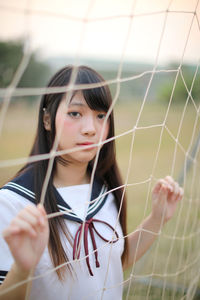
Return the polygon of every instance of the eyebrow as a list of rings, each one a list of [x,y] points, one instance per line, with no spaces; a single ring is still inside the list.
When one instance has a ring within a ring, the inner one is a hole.
[[[87,106],[83,103],[79,102],[72,102],[68,105],[71,106],[80,106],[84,107]]]

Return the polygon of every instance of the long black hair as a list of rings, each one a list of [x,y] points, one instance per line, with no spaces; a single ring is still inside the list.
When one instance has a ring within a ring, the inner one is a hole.
[[[46,154],[50,152],[54,142],[56,133],[55,126],[55,118],[58,107],[66,92],[62,92],[42,95],[39,112],[38,126],[34,143],[30,155]],[[92,69],[86,66],[78,66],[76,72],[75,84],[87,85],[99,83],[99,87],[86,89],[82,88],[82,93],[85,100],[88,105],[92,110],[103,111],[107,112],[112,102],[111,94],[108,86],[102,76]],[[105,182],[110,190],[122,185],[122,182],[116,161],[115,148],[115,140],[109,142],[104,144],[100,151],[97,165],[95,175]],[[72,238],[62,217],[56,217],[49,220],[50,231],[49,246],[49,250],[52,261],[55,266],[65,263],[68,259],[61,242],[59,231],[62,231],[71,244]],[[40,202],[41,193],[48,166],[49,159],[37,161],[36,163],[28,164],[23,168],[24,172],[28,167],[33,167],[36,199],[36,203]],[[71,64],[58,71],[51,79],[47,87],[65,87],[69,86],[72,76],[74,68]],[[50,213],[59,211],[53,191],[53,179],[56,160],[48,183],[44,204],[47,213]],[[120,221],[124,236],[127,234],[126,227],[126,198],[122,199],[123,190],[119,188],[113,192],[118,210],[120,210]],[[107,138],[114,137],[114,122],[113,111],[109,116],[109,130]],[[44,126],[44,112],[50,114],[51,130],[47,131]],[[61,268],[56,271],[60,280],[64,279],[65,269]],[[127,255],[127,243],[125,238],[125,246],[122,258],[123,262]],[[91,173],[94,161],[88,163],[88,172]],[[70,264],[67,264],[69,270],[72,270]],[[74,90],[73,95],[77,92]]]

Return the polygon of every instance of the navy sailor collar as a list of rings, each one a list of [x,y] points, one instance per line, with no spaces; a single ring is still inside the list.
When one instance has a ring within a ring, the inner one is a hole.
[[[34,179],[33,168],[27,170],[23,173],[16,177],[14,179],[3,186],[2,189],[10,190],[24,197],[30,201],[35,204],[36,202],[34,188]],[[104,195],[107,191],[107,187],[95,178],[93,183],[91,196],[90,199],[90,205],[89,203],[86,219],[87,220],[91,219],[102,207],[104,205],[107,198],[108,194]],[[55,187],[53,187],[54,193],[57,200],[57,205],[60,211],[64,213],[63,217],[69,220],[75,221],[81,223],[84,221],[79,218],[68,204],[64,200]]]

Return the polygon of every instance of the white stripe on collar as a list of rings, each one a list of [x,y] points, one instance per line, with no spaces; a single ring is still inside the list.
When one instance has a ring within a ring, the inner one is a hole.
[[[13,182],[10,182],[6,184],[5,187],[9,187],[9,186],[14,188],[24,193],[34,199],[35,199],[35,193],[34,193],[31,191],[22,186],[17,184]]]

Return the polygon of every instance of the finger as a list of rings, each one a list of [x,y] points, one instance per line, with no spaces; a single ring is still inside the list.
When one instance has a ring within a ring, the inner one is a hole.
[[[175,182],[173,178],[170,176],[166,176],[165,179],[167,182],[172,188],[173,191],[175,187]]]
[[[4,239],[8,239],[12,236],[19,233],[20,232],[20,228],[18,226],[12,225],[14,226],[10,226],[3,231],[2,234],[2,235]]]
[[[48,221],[46,212],[43,205],[39,203],[37,206],[38,211],[40,211],[40,222],[43,227],[47,226],[48,225]]]
[[[154,194],[158,194],[162,184],[160,181],[160,179],[155,185],[153,188],[152,193]]]
[[[40,214],[40,212],[37,207],[38,206],[32,205],[28,205],[25,209],[31,213],[31,214],[37,218],[39,218]]]
[[[155,193],[159,193],[160,189],[162,186],[162,185],[166,185],[166,183],[164,179],[159,179],[155,185],[153,189],[154,194]]]
[[[46,215],[46,212],[43,205],[40,203],[37,205],[37,209],[44,215]]]
[[[175,181],[174,181],[173,177],[172,177],[168,175],[168,176],[165,177],[165,180],[170,184],[174,185]]]
[[[47,220],[47,215],[43,205],[40,203],[37,205],[37,208],[40,213],[40,215],[42,215],[44,220],[48,221]]]
[[[180,191],[180,188],[178,183],[176,181],[174,184],[174,191],[176,195],[178,195]]]
[[[178,183],[176,182],[174,182],[174,186],[173,191],[171,195],[170,199],[172,202],[177,201],[177,200],[182,193],[182,188],[180,188]]]
[[[45,221],[44,217],[46,216],[46,213],[42,205],[40,204],[36,205],[38,206],[27,206],[27,210],[35,217],[37,218],[38,222],[41,226],[44,226],[45,225]]]
[[[166,176],[165,178],[168,183],[172,186],[175,193],[176,194],[180,193],[180,189],[181,189],[181,193],[183,193],[183,189],[179,186],[179,183],[174,180],[171,176]]]
[[[166,201],[167,199],[168,194],[169,190],[169,186],[167,186],[165,182],[161,185],[161,187],[159,193],[159,195],[158,200],[162,202]]]
[[[31,224],[22,219],[18,217],[16,217],[12,222],[10,225],[12,231],[12,226],[17,226],[19,228],[19,232],[18,233],[26,232],[28,234],[33,237],[36,237],[37,235],[36,230],[31,225]]]
[[[39,216],[36,216],[31,213],[28,209],[25,209],[21,211],[20,212],[18,215],[19,218],[25,221],[35,227],[39,224]]]
[[[158,194],[160,190],[160,189],[165,187],[166,188],[168,193],[172,192],[173,190],[173,189],[169,183],[164,179],[160,179],[157,183],[153,190],[154,195],[155,194],[157,193]]]
[[[184,194],[183,188],[180,187],[179,190],[179,192],[177,196],[175,201],[179,201],[183,198],[183,194]]]

